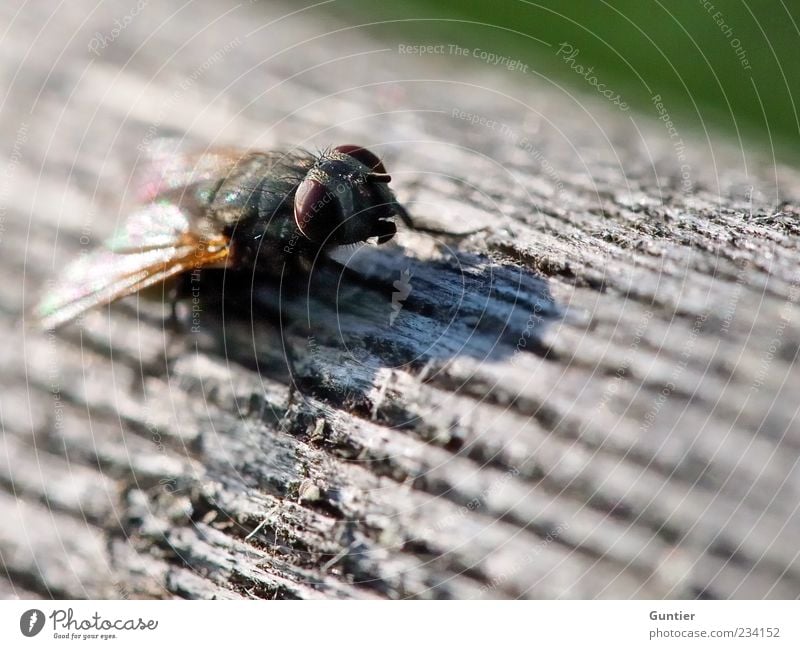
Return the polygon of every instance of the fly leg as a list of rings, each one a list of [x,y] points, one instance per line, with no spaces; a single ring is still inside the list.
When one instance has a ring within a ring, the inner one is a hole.
[[[165,324],[165,329],[174,334],[181,334],[186,332],[185,324],[181,320],[179,312],[179,308],[182,295],[180,285],[176,283],[167,289],[166,297],[169,303],[169,314]]]
[[[297,327],[297,323],[287,315],[284,300],[290,300],[296,298],[296,289],[291,282],[285,281],[288,273],[284,272],[277,287],[270,289],[264,287],[255,294],[248,292],[246,308],[240,310],[250,318],[255,318],[262,322],[268,323],[275,331],[279,340],[283,358],[288,372],[288,386],[287,411],[297,402],[297,397],[303,395],[301,374],[298,369],[298,360],[297,353],[290,334]]]
[[[398,203],[394,205],[394,209],[397,215],[409,229],[423,233],[447,236],[459,238],[466,237],[471,235],[488,229],[488,225],[463,232],[454,232],[443,229],[426,227],[415,224],[411,216],[405,208]]]
[[[164,297],[168,307],[168,314],[164,323],[164,357],[165,369],[171,367],[176,360],[189,350],[189,327],[187,323],[190,314],[186,307],[184,287],[181,282],[177,282],[167,287]]]
[[[296,395],[302,396],[302,392],[297,383],[297,378],[299,375],[297,369],[295,352],[291,344],[283,334],[282,324],[279,328],[279,332],[283,348],[284,356],[289,374],[288,385],[287,410],[291,409],[295,402]]]

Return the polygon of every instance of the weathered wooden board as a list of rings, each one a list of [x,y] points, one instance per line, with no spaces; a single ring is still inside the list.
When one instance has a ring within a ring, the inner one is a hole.
[[[539,77],[448,58],[403,56],[389,28],[336,25],[318,8],[295,13],[264,3],[125,4],[5,2],[2,9],[2,175],[0,179],[0,337],[2,450],[0,454],[0,597],[475,598],[484,597],[796,597],[800,594],[798,424],[800,175],[735,142],[677,128],[681,147],[655,115],[633,115]],[[133,202],[132,171],[142,150],[162,135],[185,137],[187,147],[226,143],[249,146],[365,144],[384,155],[399,196],[422,223],[464,236],[401,232],[396,244],[340,251],[355,277],[320,269],[294,293],[269,286],[240,290],[228,284],[222,307],[211,299],[218,288],[204,283],[198,332],[164,334],[162,308],[130,300],[95,312],[54,336],[36,330],[22,311],[65,262],[108,237]],[[298,389],[290,392],[285,350],[295,358]]]

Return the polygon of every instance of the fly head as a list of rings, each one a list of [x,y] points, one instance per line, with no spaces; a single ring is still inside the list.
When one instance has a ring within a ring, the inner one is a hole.
[[[380,159],[371,151],[355,145],[341,145],[320,156],[299,185],[294,198],[294,215],[297,226],[303,236],[320,245],[341,245],[365,241],[374,237],[379,244],[390,240],[396,232],[393,216],[408,220],[408,215],[400,205],[388,185],[391,179]]]

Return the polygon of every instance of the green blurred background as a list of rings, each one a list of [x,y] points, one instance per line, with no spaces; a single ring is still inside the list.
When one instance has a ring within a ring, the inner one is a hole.
[[[390,21],[378,26],[382,37],[422,43],[448,42],[477,47],[521,60],[533,69],[574,90],[596,92],[555,53],[560,42],[567,41],[580,51],[576,60],[585,67],[593,66],[596,77],[619,93],[633,109],[655,116],[651,95],[661,94],[680,127],[723,131],[747,148],[758,147],[786,162],[800,163],[800,122],[794,94],[800,86],[800,1],[772,0],[748,2],[741,0],[680,0],[666,3],[655,0],[587,0],[526,2],[521,0],[475,1],[453,0],[416,0],[390,4],[352,0],[335,1],[330,7],[351,23]],[[497,74],[520,75],[497,66]],[[472,57],[463,61],[483,65]]]

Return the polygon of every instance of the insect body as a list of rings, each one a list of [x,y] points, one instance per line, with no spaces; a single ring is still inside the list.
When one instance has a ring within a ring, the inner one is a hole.
[[[389,241],[397,231],[392,217],[399,217],[410,226],[411,220],[388,186],[391,179],[378,156],[368,150],[354,145],[340,145],[318,156],[305,152],[276,152],[217,149],[196,155],[167,156],[154,160],[144,190],[144,207],[129,216],[120,232],[109,241],[106,248],[87,254],[66,267],[55,286],[44,297],[36,309],[43,328],[55,328],[95,306],[104,304],[200,268],[252,269],[254,273],[276,276],[284,270],[308,272],[317,255],[333,246],[362,242],[375,237],[380,244]]]

